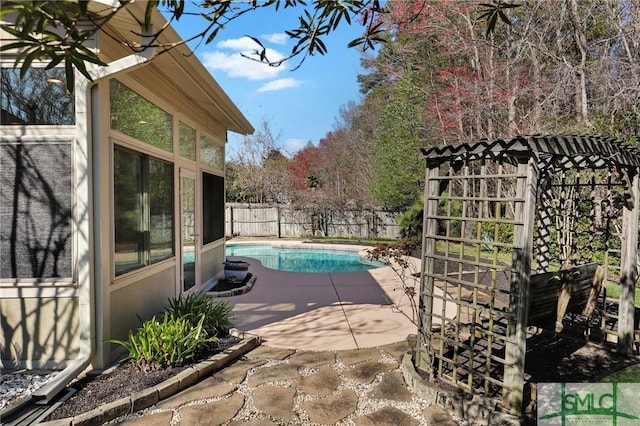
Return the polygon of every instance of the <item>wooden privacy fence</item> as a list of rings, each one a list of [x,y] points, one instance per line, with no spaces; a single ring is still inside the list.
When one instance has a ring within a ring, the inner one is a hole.
[[[399,226],[397,222],[397,215],[377,210],[360,210],[302,209],[287,205],[253,204],[227,203],[225,211],[225,229],[226,235],[259,237],[259,236],[294,237],[317,236],[353,238],[377,238],[394,239],[400,236]]]

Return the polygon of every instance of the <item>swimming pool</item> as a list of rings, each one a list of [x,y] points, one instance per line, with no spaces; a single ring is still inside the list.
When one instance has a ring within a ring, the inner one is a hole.
[[[328,249],[313,247],[305,247],[273,246],[269,244],[239,244],[226,246],[226,256],[240,256],[256,258],[267,268],[284,271],[320,273],[364,271],[381,267],[384,264],[363,258],[355,251],[350,250]]]

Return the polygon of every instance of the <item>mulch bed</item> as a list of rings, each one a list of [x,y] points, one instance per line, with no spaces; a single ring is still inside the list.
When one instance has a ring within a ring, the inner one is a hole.
[[[191,365],[216,354],[238,343],[241,339],[231,336],[221,337],[217,344],[204,353],[196,360],[178,367],[169,367],[147,372],[143,372],[130,362],[123,363],[103,374],[97,375],[88,375],[84,378],[70,384],[69,387],[76,389],[76,393],[53,412],[45,421],[49,421],[71,417],[87,412],[105,404],[133,394],[137,392],[158,384],[174,376]]]

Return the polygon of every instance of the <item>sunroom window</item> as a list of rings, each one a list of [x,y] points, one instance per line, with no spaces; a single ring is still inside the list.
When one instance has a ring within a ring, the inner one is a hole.
[[[224,144],[216,142],[213,138],[203,134],[200,138],[200,161],[203,165],[215,168],[221,171],[224,171],[225,158]]]
[[[207,244],[223,238],[225,230],[225,205],[224,182],[224,177],[202,172],[202,179],[203,217],[203,244]]]
[[[115,271],[117,275],[158,262],[174,255],[174,229],[173,164],[152,157],[116,146],[114,150],[114,211],[115,233]]]
[[[0,68],[1,92],[1,105],[0,124],[5,125],[71,125],[75,124],[74,99],[66,90],[65,69],[55,68],[48,70],[32,67],[26,73],[24,77],[20,79],[20,68]]]
[[[172,115],[157,106],[116,79],[111,79],[110,84],[110,102],[111,128],[139,140],[147,143],[168,152],[173,152],[173,120]]]

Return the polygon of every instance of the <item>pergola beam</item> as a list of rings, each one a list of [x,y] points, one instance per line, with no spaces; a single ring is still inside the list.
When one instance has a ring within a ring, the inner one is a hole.
[[[622,241],[622,251],[620,285],[619,313],[618,324],[618,336],[617,347],[620,352],[626,354],[631,354],[633,350],[635,318],[635,286],[637,278],[638,215],[639,210],[638,205],[640,191],[639,186],[640,185],[637,170],[634,170],[634,174],[631,180],[630,191],[634,202],[630,209],[627,207],[623,209],[623,220],[621,237]]]
[[[555,135],[550,136],[532,135],[530,136],[519,136],[509,140],[498,139],[491,141],[485,139],[474,143],[436,147],[421,150],[423,157],[431,164],[439,163],[472,160],[483,158],[490,158],[527,157],[534,156],[539,158],[544,155],[552,155],[564,157],[570,159],[578,157],[583,157],[587,159],[591,157],[598,158],[600,162],[614,163],[626,167],[640,167],[640,149],[615,139],[596,135],[575,136]]]
[[[512,316],[509,322],[508,337],[505,356],[504,382],[510,385],[503,395],[504,405],[515,415],[520,415],[523,393],[525,357],[526,353],[527,323],[532,256],[533,250],[533,240],[539,171],[535,160],[531,159],[526,163],[519,163],[518,168],[518,176],[526,176],[526,179],[518,179],[516,194],[523,197],[523,201],[516,206],[516,215],[515,222],[523,224],[515,227],[514,238],[513,266],[514,272],[511,285],[509,311]]]

